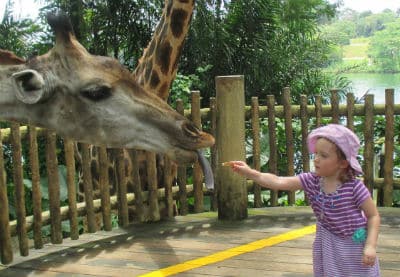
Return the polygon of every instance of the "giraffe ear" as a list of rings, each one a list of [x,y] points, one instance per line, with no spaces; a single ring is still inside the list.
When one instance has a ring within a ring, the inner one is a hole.
[[[15,55],[13,52],[1,49],[0,50],[0,64],[3,65],[14,65],[23,64],[27,62],[23,59]]]
[[[24,103],[29,104],[34,104],[38,102],[44,98],[45,94],[44,86],[45,82],[41,74],[34,70],[28,69],[12,74],[12,82],[16,95],[17,99],[18,99]]]

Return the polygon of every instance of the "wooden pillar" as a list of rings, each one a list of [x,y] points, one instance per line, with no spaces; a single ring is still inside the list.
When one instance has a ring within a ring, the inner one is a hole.
[[[82,163],[82,171],[83,175],[84,191],[86,207],[86,213],[88,229],[88,232],[93,233],[97,231],[96,215],[95,215],[93,199],[93,184],[91,170],[90,145],[85,143],[81,143]]]
[[[335,90],[331,90],[331,100],[332,118],[332,123],[337,124],[339,123],[339,101],[338,90],[334,89]]]
[[[204,211],[204,206],[203,183],[203,175],[202,170],[198,161],[196,161],[193,166],[193,180],[194,202],[194,212],[199,213]],[[201,123],[200,100],[200,91],[192,91],[191,100],[191,119],[194,124],[197,128],[201,130]]]
[[[0,127],[0,260],[2,264],[8,264],[12,262],[13,258],[13,252],[11,238],[9,219],[9,209],[7,191],[7,186],[4,166],[3,149],[1,130]]]
[[[394,89],[385,89],[385,117],[386,121],[385,132],[385,145],[384,168],[384,183],[383,192],[384,194],[383,199],[383,203],[385,207],[391,207],[393,202],[393,187],[394,183],[393,176],[393,168],[394,162],[393,158],[394,146],[394,132],[395,128],[394,121]]]
[[[74,151],[75,142],[70,139],[64,139],[64,148],[65,158],[67,171],[67,175],[68,201],[69,212],[70,232],[70,237],[73,241],[79,239],[79,226],[77,208],[77,202],[76,198],[77,198],[75,178],[76,172],[75,166]]]
[[[365,99],[365,113],[364,136],[364,165],[363,169],[364,173],[364,182],[367,187],[370,191],[372,196],[373,190],[373,185],[374,187],[373,181],[374,177],[373,174],[374,146],[374,110],[373,112],[374,104],[374,95],[368,94]]]
[[[189,211],[188,203],[187,198],[187,192],[186,188],[187,182],[187,170],[186,166],[182,165],[179,165],[178,168],[177,177],[177,181],[179,188],[179,199],[180,207],[179,214],[182,215],[187,215]],[[176,108],[178,113],[184,115],[184,105],[182,100],[178,99],[176,103],[177,107]]]
[[[232,160],[240,160],[245,161],[245,113],[244,90],[244,76],[222,76],[216,77],[216,86],[217,108],[218,113],[217,122],[216,138],[218,163],[217,172],[218,198],[218,218],[225,220],[237,220],[247,218],[247,190],[245,178],[233,172],[230,168],[222,167],[221,163]]]
[[[283,105],[284,109],[285,129],[286,144],[287,166],[287,176],[295,176],[294,165],[294,144],[293,125],[293,121],[290,88],[286,86],[283,90]],[[295,205],[295,191],[288,191],[288,201],[289,205]]]
[[[269,146],[270,150],[269,157],[268,173],[278,174],[278,157],[277,144],[278,146],[277,140],[275,116],[275,99],[274,95],[267,95],[267,110],[268,124]],[[278,190],[270,190],[270,202],[272,207],[278,206]]]
[[[251,102],[251,126],[253,141],[253,168],[260,171],[261,167],[261,157],[260,134],[259,111],[259,103],[257,97],[252,97]],[[254,208],[258,208],[262,207],[261,188],[259,184],[254,183]]]
[[[40,169],[38,148],[37,139],[37,132],[35,126],[28,126],[29,140],[29,160],[31,171],[32,193],[33,215],[33,229],[34,247],[38,249],[43,248],[42,229],[42,197],[40,181]]]
[[[13,161],[13,179],[15,187],[14,196],[15,194],[15,204],[17,220],[17,229],[19,245],[19,248],[21,256],[28,256],[29,252],[29,246],[26,228],[26,217],[25,194],[25,190],[23,182],[22,155],[22,148],[20,130],[20,125],[17,123],[11,123],[12,145],[13,149],[12,154]]]
[[[54,244],[61,244],[63,240],[62,233],[61,215],[60,202],[60,187],[58,171],[58,163],[56,149],[56,134],[49,130],[45,130],[46,142],[45,148],[46,154],[46,164],[48,179],[48,195],[50,203],[49,204],[50,217],[51,227],[51,242]]]

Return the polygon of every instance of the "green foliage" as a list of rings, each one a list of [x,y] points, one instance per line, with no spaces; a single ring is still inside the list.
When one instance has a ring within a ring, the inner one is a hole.
[[[211,70],[212,66],[207,64],[205,67],[200,67],[196,69],[196,74],[191,74],[187,76],[178,73],[173,83],[170,91],[169,100],[170,104],[176,109],[176,100],[181,99],[184,104],[184,108],[186,109],[190,108],[190,103],[191,91],[196,90],[204,91],[204,83],[200,80]]]
[[[321,27],[322,36],[329,41],[341,48],[341,56],[336,47],[330,56],[329,71],[354,72],[400,72],[400,60],[399,43],[400,39],[399,26],[400,22],[397,14],[390,10],[386,10],[380,13],[374,14],[370,12],[359,13],[347,10],[340,14],[335,20]],[[337,58],[342,56],[343,60]]]
[[[66,167],[63,165],[58,165],[58,174],[60,189],[60,205],[62,206],[68,204],[68,192],[66,178]],[[23,179],[25,193],[25,197],[26,215],[33,215],[32,188],[32,183],[30,179]],[[14,183],[10,182],[7,185],[7,192],[9,201],[10,213],[10,218],[15,220],[16,216],[16,210],[15,187]],[[49,210],[49,197],[48,190],[49,186],[47,177],[42,177],[40,181],[40,188],[42,199],[42,210]]]
[[[37,51],[38,34],[42,31],[39,25],[35,24],[31,19],[16,20],[12,14],[13,2],[9,0],[6,5],[5,11],[3,17],[3,19],[0,23],[0,49],[8,49],[13,51],[17,56],[24,57],[28,57],[33,53]]]
[[[381,71],[386,72],[400,72],[400,17],[396,21],[386,25],[386,28],[383,30],[375,33],[371,40],[370,49],[369,53],[373,61],[378,67]]]
[[[240,74],[245,76],[245,89],[248,100],[252,96],[264,97],[268,94],[280,95],[283,87],[290,85],[293,89],[293,94],[308,93],[316,90],[315,83],[310,78],[323,74],[319,68],[326,63],[329,51],[326,42],[317,35],[317,28],[319,20],[323,17],[333,17],[333,7],[324,1],[301,0],[273,1],[254,0],[250,1],[232,1],[221,8],[221,1],[204,4],[208,1],[197,1],[197,9],[185,49],[182,67],[182,73],[194,71],[194,66],[208,64],[213,66],[206,80],[205,90],[202,94],[206,100],[214,92],[214,77],[219,75]]]

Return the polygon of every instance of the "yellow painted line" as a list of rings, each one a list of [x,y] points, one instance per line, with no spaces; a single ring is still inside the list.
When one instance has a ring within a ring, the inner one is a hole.
[[[293,240],[304,236],[310,234],[315,233],[316,227],[315,224],[302,228],[287,232],[282,234],[267,238],[255,241],[247,244],[232,248],[212,254],[208,256],[203,257],[191,260],[155,271],[141,275],[139,277],[159,277],[170,276],[179,273],[187,271],[207,265],[222,261],[233,257],[239,255],[258,250],[262,248],[271,246],[287,241]]]

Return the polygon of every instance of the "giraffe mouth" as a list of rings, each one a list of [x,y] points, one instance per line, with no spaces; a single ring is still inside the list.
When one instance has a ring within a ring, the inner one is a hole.
[[[208,160],[205,156],[202,150],[198,149],[199,150],[192,150],[180,149],[172,152],[165,153],[166,155],[179,164],[190,164],[194,162],[198,161],[201,168],[203,172],[204,178],[204,182],[208,190],[214,189],[214,178],[212,169],[210,164]]]

